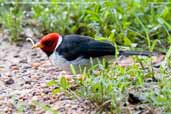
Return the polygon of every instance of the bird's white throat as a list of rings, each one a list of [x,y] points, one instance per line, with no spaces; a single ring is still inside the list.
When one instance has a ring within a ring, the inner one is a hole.
[[[62,42],[62,38],[63,40],[62,36],[59,36],[59,38],[56,46],[55,49],[56,50]]]

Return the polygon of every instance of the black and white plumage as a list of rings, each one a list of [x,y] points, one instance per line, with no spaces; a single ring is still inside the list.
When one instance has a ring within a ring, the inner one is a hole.
[[[51,62],[56,66],[65,70],[69,70],[71,63],[74,67],[81,66],[85,66],[89,64],[90,62],[90,58],[101,58],[109,56],[113,56],[114,59],[115,52],[115,48],[112,44],[104,42],[97,41],[87,36],[77,35],[68,35],[62,36],[56,33],[50,33],[42,38],[34,47],[40,47],[48,56]],[[150,52],[146,52],[126,51],[119,51],[119,54],[122,55],[144,55],[148,56],[152,54]]]
[[[110,55],[114,55],[115,54],[115,50],[114,46],[108,43],[101,42],[91,39],[90,37],[78,35],[68,35],[60,37],[61,38],[61,42],[60,43],[56,48],[53,54],[49,56],[50,59],[54,65],[59,66],[63,69],[65,70],[69,70],[71,64],[75,67],[77,68],[79,65],[82,66],[86,66],[90,64],[90,58],[99,58]]]
[[[99,57],[109,55],[114,55],[115,53],[115,48],[111,44],[97,41],[90,38],[86,36],[74,35],[67,35],[62,37],[62,41],[60,45],[59,45],[55,51],[65,58],[66,60],[71,61],[72,61],[78,58],[79,57],[86,58],[84,59],[89,59],[91,56],[92,58]]]

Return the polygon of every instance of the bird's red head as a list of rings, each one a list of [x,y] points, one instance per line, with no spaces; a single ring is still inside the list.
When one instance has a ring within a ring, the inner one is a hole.
[[[41,49],[49,56],[52,54],[56,47],[58,43],[60,37],[61,39],[61,36],[57,33],[50,33],[46,35],[47,36],[42,37],[38,43],[33,46],[33,48],[40,48]]]

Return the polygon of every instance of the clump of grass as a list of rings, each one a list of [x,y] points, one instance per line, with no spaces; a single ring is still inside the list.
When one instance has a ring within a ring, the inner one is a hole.
[[[127,96],[129,92],[129,89],[133,87],[136,88],[143,88],[144,84],[144,79],[146,78],[146,74],[145,74],[143,69],[140,69],[138,64],[133,65],[129,67],[124,67],[113,64],[108,66],[105,60],[101,61],[99,61],[98,64],[92,64],[92,65],[87,71],[86,69],[82,70],[82,77],[78,79],[79,78],[73,78],[75,83],[78,87],[76,90],[71,90],[72,85],[63,77],[58,81],[52,81],[48,83],[49,86],[56,85],[57,87],[54,91],[54,93],[57,93],[63,91],[70,95],[79,99],[80,98],[87,99],[93,102],[98,105],[99,108],[97,109],[99,112],[104,110],[107,109],[111,111],[112,112],[119,112],[121,107],[120,106],[122,101],[126,101]],[[72,71],[75,76],[75,71],[72,67]]]
[[[132,90],[137,90],[142,93],[137,93],[141,96],[144,96],[144,102],[149,104],[147,105],[152,106],[156,108],[160,107],[162,108],[162,112],[171,112],[170,105],[171,100],[170,95],[171,89],[169,85],[170,85],[170,81],[169,74],[170,76],[170,71],[165,69],[161,67],[159,72],[157,73],[154,71],[156,70],[151,70],[151,58],[147,58],[147,57],[142,59],[135,57],[135,61],[140,62],[138,61],[142,61],[143,67],[139,64],[134,64],[130,66],[126,67],[119,66],[115,64],[109,65],[107,65],[105,61],[99,61],[99,63],[94,65],[94,64],[88,69],[86,69],[82,70],[81,78],[77,78],[75,69],[72,67],[71,69],[74,75],[73,77],[74,83],[74,85],[78,85],[75,89],[71,89],[73,84],[69,83],[69,81],[65,78],[63,77],[59,79],[61,80],[55,81],[53,80],[48,83],[49,86],[56,86],[56,88],[53,92],[54,94],[58,93],[62,91],[64,92],[71,97],[78,99],[78,100],[82,99],[86,99],[96,104],[97,108],[97,112],[99,112],[103,111],[107,109],[110,112],[114,113],[118,113],[122,111],[121,105],[123,102],[127,102],[127,97],[131,89]],[[150,78],[153,79],[153,77],[157,76],[158,73],[159,74],[163,77],[158,78],[157,81],[153,82],[150,86],[147,81],[145,80]]]
[[[164,113],[165,112],[171,112],[171,106],[170,108],[171,104],[171,96],[170,98],[171,90],[171,86],[170,88],[171,81],[170,83],[171,79],[169,78],[167,79],[162,79],[159,83],[159,91],[157,92],[153,92],[153,95],[151,97],[152,103],[154,106],[161,107]]]
[[[4,12],[0,14],[1,16],[1,18],[2,22],[1,22],[8,31],[8,32],[10,36],[9,41],[12,42],[16,42],[20,40],[21,40],[21,39],[20,35],[22,30],[22,26],[23,12],[22,7],[18,2],[20,1],[16,1],[13,5],[13,3],[9,4],[1,3],[1,7],[2,5],[5,6],[0,9]],[[4,9],[5,8],[7,9]]]

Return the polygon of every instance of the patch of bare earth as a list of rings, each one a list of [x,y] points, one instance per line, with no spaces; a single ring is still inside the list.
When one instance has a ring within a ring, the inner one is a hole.
[[[47,86],[47,82],[51,80],[57,79],[58,77],[61,73],[61,71],[56,68],[52,66],[45,54],[39,50],[32,50],[31,47],[30,43],[26,43],[19,45],[18,46],[9,44],[8,42],[4,40],[1,35],[0,42],[0,113],[5,114],[14,114],[18,112],[23,111],[23,114],[50,114],[50,112],[46,111],[40,106],[35,106],[32,101],[37,101],[43,105],[47,105],[51,107],[55,110],[57,110],[62,114],[70,113],[81,114],[87,114],[92,111],[94,110],[93,107],[90,102],[86,101],[81,101],[73,100],[67,97],[66,97],[64,93],[61,93],[56,95],[52,95],[52,92],[51,92],[53,88]]]

